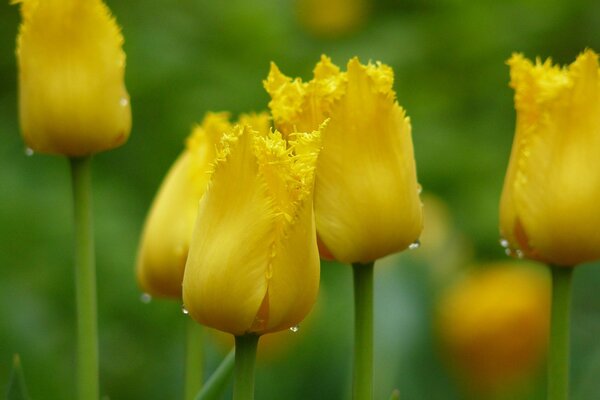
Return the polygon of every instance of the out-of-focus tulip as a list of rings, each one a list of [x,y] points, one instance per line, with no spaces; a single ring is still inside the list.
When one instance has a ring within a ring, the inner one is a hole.
[[[105,4],[100,0],[13,0],[21,5],[22,22],[17,40],[17,56],[19,72],[19,102],[21,131],[27,146],[36,152],[74,156],[82,156],[118,147],[128,139],[131,126],[131,113],[129,99],[124,82],[125,54],[122,49],[123,39],[120,30]]]
[[[311,33],[317,36],[326,37],[338,37],[354,31],[363,25],[370,11],[370,0],[330,0],[326,1],[314,0],[296,0],[296,12],[300,23]]]
[[[151,207],[143,230],[136,267],[139,285],[144,291],[153,296],[180,298],[184,269],[200,199],[204,193],[210,176],[210,171],[216,155],[216,147],[222,135],[231,129],[228,113],[208,113],[201,124],[195,127],[186,142],[186,148],[173,165],[164,180]],[[240,120],[253,127],[264,135],[268,132],[270,123],[268,114],[240,115]]]
[[[597,54],[587,49],[568,67],[562,68],[552,65],[550,60],[531,62],[517,53],[508,62],[511,72],[511,86],[515,91],[515,106],[517,113],[516,132],[500,205],[500,232],[508,252],[560,266],[572,266],[600,258],[600,173],[600,73]]]
[[[238,336],[248,333],[262,334],[285,329],[299,324],[310,310],[316,300],[319,282],[319,263],[312,203],[315,165],[320,147],[319,132],[291,134],[288,142],[277,132],[262,137],[247,126],[239,125],[223,137],[209,186],[201,201],[183,280],[183,298],[190,315],[200,323]]]
[[[398,103],[393,88],[393,70],[381,63],[362,65],[356,57],[349,61],[346,72],[342,72],[324,55],[314,69],[314,79],[307,83],[288,78],[273,64],[264,86],[272,98],[270,105],[276,127],[285,133],[297,130],[311,131],[327,120],[322,132],[323,149],[319,158],[315,188],[315,210],[318,234],[322,245],[322,255],[330,254],[334,258],[345,263],[368,262],[405,249],[419,238],[422,228],[422,206],[419,197],[420,188],[417,181],[410,122],[404,110]]]
[[[514,263],[499,263],[482,267],[448,289],[440,298],[438,309],[438,328],[442,343],[453,366],[469,388],[480,394],[500,393],[515,387],[534,376],[544,357],[548,339],[550,311],[550,281],[547,273],[542,269],[534,265],[518,265]]]

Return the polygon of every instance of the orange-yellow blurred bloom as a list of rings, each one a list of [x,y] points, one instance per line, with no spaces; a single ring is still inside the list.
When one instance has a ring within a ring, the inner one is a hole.
[[[324,55],[314,69],[314,79],[307,83],[285,77],[273,63],[264,86],[272,98],[270,105],[276,126],[283,132],[314,130],[327,119],[322,132],[323,149],[319,158],[315,188],[315,209],[318,233],[324,252],[343,262],[368,262],[405,249],[419,238],[422,228],[422,212],[413,151],[410,121],[402,107],[398,104],[393,88],[393,72],[390,67],[380,63],[363,65],[355,57],[348,62],[347,72],[342,72]]]
[[[216,156],[216,147],[222,135],[232,128],[228,113],[208,113],[201,124],[195,127],[186,142],[186,148],[171,167],[162,184],[150,209],[142,234],[136,268],[139,285],[146,293],[155,296],[181,298],[183,273],[200,200],[205,191],[210,175],[211,166]],[[240,115],[240,120],[258,130],[262,135],[266,135],[271,124],[267,113]]]
[[[239,125],[223,137],[208,189],[201,200],[183,279],[183,301],[191,316],[200,323],[236,335],[251,333],[262,334],[285,329],[297,325],[307,314],[316,300],[319,282],[319,261],[312,203],[315,164],[320,147],[319,132],[290,134],[288,141],[277,132],[263,136],[244,125]]]
[[[551,60],[531,62],[517,53],[508,62],[511,72],[510,86],[515,89],[515,106],[517,113],[516,132],[500,205],[500,231],[505,243],[516,252],[530,258],[561,266],[572,266],[585,262],[600,259],[600,190],[600,72],[597,55],[592,50],[585,50],[570,66],[563,68],[551,65]]]
[[[123,39],[120,30],[105,4],[100,0],[12,0],[21,4],[22,22],[17,40],[17,56],[19,72],[19,103],[21,130],[27,146],[37,152],[75,156],[82,156],[118,147],[128,139],[131,126],[131,115],[129,99],[124,83],[125,54],[122,49]]]
[[[499,393],[532,378],[544,357],[548,338],[550,311],[550,282],[546,271],[534,265],[522,265],[515,263],[499,263],[482,267],[448,289],[439,299],[437,324],[441,340],[452,364],[470,389],[480,393]]]
[[[351,32],[363,25],[370,11],[370,0],[330,0],[326,1],[314,0],[296,0],[296,11],[299,21],[308,31],[317,36],[328,37],[338,37]]]

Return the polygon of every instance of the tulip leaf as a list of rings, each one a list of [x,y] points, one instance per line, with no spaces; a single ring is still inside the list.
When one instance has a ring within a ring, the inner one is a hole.
[[[8,388],[6,394],[6,400],[31,400],[27,392],[24,376],[19,355],[15,354],[13,358],[13,366],[10,378],[9,377]]]
[[[235,355],[235,350],[231,350],[214,372],[197,395],[195,400],[211,400],[220,398],[225,390],[233,374]]]

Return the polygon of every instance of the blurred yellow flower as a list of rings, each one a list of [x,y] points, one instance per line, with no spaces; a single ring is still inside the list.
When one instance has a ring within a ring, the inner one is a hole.
[[[550,281],[547,272],[539,266],[513,262],[507,262],[483,266],[449,288],[439,299],[437,324],[441,340],[449,356],[449,360],[470,389],[479,393],[496,393],[507,391],[533,376],[539,367],[544,357],[548,338],[550,311]]]
[[[249,333],[262,334],[285,329],[297,325],[308,313],[316,300],[319,282],[319,261],[312,203],[315,164],[320,147],[320,132],[290,134],[288,141],[277,132],[263,136],[244,125],[239,125],[223,137],[208,189],[201,200],[183,280],[183,301],[191,316],[200,323],[236,335]]]
[[[105,4],[100,0],[12,0],[21,4],[22,21],[17,40],[17,57],[19,72],[19,102],[21,131],[27,146],[37,152],[75,156],[83,156],[121,146],[128,138],[131,126],[131,115],[129,97],[124,84],[125,55],[122,49],[123,38],[120,30]]]
[[[314,0],[296,0],[296,12],[300,23],[311,33],[317,36],[328,37],[338,37],[351,32],[363,25],[370,11],[370,0],[330,0],[326,1]]]
[[[552,65],[550,59],[543,63],[537,59],[535,64],[516,53],[508,62],[511,72],[511,86],[515,91],[515,106],[517,113],[516,132],[500,205],[500,232],[505,246],[509,247],[508,251],[544,262],[562,266],[572,266],[600,258],[600,189],[600,73],[597,54],[587,49],[570,66],[563,68]]]
[[[232,128],[228,113],[208,113],[200,125],[195,127],[186,142],[186,148],[174,163],[164,180],[149,211],[141,239],[136,266],[138,283],[145,292],[153,296],[181,298],[183,273],[198,207],[198,202],[204,193],[210,176],[209,172],[216,156],[216,147],[222,135]],[[258,130],[262,135],[266,135],[270,128],[270,122],[268,113],[241,115],[239,120]]]
[[[405,249],[419,238],[422,228],[422,211],[413,152],[410,121],[404,110],[398,103],[393,88],[393,70],[381,63],[362,65],[355,57],[348,62],[347,72],[342,72],[323,55],[314,70],[314,79],[307,83],[285,77],[273,63],[264,85],[272,99],[269,104],[276,125],[283,133],[314,130],[327,119],[322,132],[323,149],[319,158],[315,188],[315,210],[318,233],[324,252],[345,263],[368,262]]]

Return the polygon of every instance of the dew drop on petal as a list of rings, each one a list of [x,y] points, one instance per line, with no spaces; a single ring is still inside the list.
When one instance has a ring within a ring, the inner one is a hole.
[[[26,147],[24,151],[25,155],[29,157],[34,155],[34,150],[28,147]]]
[[[126,97],[122,97],[119,102],[119,103],[122,107],[126,107],[129,103],[129,101]]]
[[[140,301],[145,304],[151,303],[152,297],[151,295],[147,293],[142,293],[140,297]]]
[[[421,194],[423,189],[422,190],[422,186],[421,184],[417,184],[417,194],[419,195]]]
[[[189,312],[183,303],[181,307],[182,312],[184,315],[188,315],[189,313]]]
[[[420,240],[417,239],[417,240],[410,244],[408,247],[409,250],[414,250],[418,249],[421,245]]]
[[[300,328],[299,325],[296,325],[289,328],[289,330],[293,333],[294,333],[298,332]]]
[[[523,259],[524,257],[524,253],[520,249],[516,249],[515,252],[517,258],[519,259]]]
[[[509,247],[509,243],[508,240],[504,238],[500,238],[499,242],[502,247],[506,249],[510,248]]]

